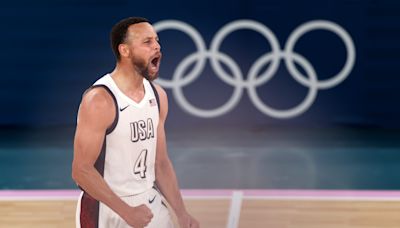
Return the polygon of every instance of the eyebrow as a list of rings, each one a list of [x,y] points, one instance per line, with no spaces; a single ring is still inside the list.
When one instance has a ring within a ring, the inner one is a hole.
[[[156,38],[154,39],[159,40],[159,37],[158,36],[152,37],[154,36],[146,36],[148,37],[144,37],[143,40],[147,39],[151,39]]]

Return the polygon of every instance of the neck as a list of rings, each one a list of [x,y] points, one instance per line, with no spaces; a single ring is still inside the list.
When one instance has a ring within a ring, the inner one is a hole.
[[[137,72],[131,64],[126,64],[119,62],[118,62],[115,68],[111,73],[112,78],[113,78],[117,85],[121,90],[125,92],[142,90],[143,88],[143,76]]]

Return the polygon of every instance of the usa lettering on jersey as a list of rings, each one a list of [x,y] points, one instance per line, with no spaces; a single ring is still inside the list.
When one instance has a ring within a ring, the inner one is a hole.
[[[130,123],[131,131],[131,141],[134,142],[143,141],[152,138],[154,138],[155,134],[154,129],[153,122],[151,118],[148,118],[147,121],[141,120],[133,122]]]

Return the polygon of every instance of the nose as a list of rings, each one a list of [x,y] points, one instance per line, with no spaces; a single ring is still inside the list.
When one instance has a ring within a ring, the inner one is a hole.
[[[159,42],[157,41],[156,40],[154,47],[156,50],[161,50],[161,47]]]

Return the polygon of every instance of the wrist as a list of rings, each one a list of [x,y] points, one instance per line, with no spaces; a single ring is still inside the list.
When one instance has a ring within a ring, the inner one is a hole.
[[[181,217],[188,214],[188,213],[185,208],[181,208],[176,210],[175,211],[175,212],[177,216],[177,217]]]
[[[125,204],[127,205],[121,205],[121,209],[116,213],[119,214],[121,218],[123,218],[125,220],[131,216],[132,212],[131,210],[135,208],[131,208],[129,205]]]

